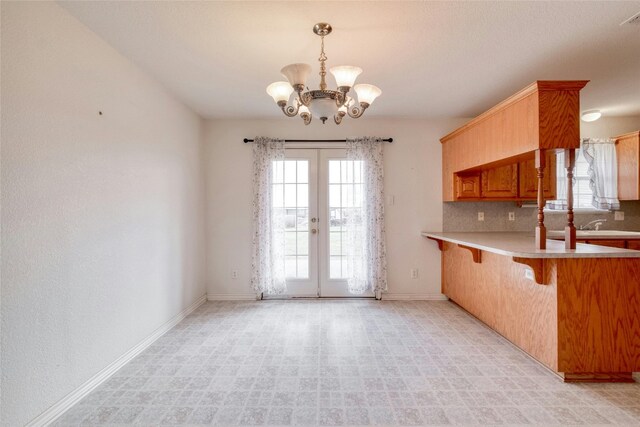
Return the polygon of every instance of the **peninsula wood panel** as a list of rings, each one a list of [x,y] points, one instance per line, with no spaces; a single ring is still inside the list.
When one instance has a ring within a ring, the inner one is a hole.
[[[601,373],[628,372],[640,371],[640,263],[639,259],[591,258],[558,260],[558,332],[559,352],[558,370],[567,373],[596,372]]]
[[[454,173],[487,165],[512,158],[517,162],[519,157],[538,149],[571,148],[579,148],[579,91],[586,85],[587,81],[537,81],[512,96],[441,139],[442,145],[443,175],[443,200],[454,201]]]
[[[577,259],[553,258],[541,260],[543,284],[538,284],[524,276],[528,266],[515,262],[512,257],[482,251],[480,263],[474,263],[470,252],[456,244],[444,241],[442,247],[442,292],[466,310],[546,366],[564,376],[566,381],[597,380],[611,381],[631,379],[631,372],[640,371],[640,260],[619,258],[581,258]]]
[[[618,196],[619,200],[640,200],[640,131],[636,131],[613,138],[616,140],[616,152],[618,164]]]
[[[468,251],[448,242],[444,242],[442,255],[443,259],[442,292],[466,310],[551,369],[557,370],[557,312],[555,304],[556,288],[553,282],[554,275],[545,272],[547,285],[539,285],[525,277],[526,266],[516,263],[509,257],[482,251],[482,263],[474,263],[471,255]],[[554,269],[553,265],[549,264],[549,268]]]

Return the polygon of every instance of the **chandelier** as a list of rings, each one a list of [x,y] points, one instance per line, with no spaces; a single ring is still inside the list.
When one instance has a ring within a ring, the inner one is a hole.
[[[311,72],[311,66],[303,63],[290,64],[281,69],[282,75],[287,78],[288,82],[282,81],[271,83],[266,90],[287,117],[301,116],[306,126],[311,122],[312,117],[318,117],[324,124],[329,117],[333,116],[334,122],[339,125],[346,114],[353,118],[360,118],[364,112],[382,92],[378,87],[368,84],[358,84],[354,86],[355,80],[363,72],[361,68],[353,66],[336,66],[329,69],[337,82],[337,90],[329,90],[325,81],[326,71],[325,64],[327,57],[324,51],[324,37],[330,34],[333,28],[327,23],[318,23],[313,28],[314,33],[321,37],[321,47],[319,59],[320,65],[320,81],[319,90],[305,90],[307,78]],[[294,90],[297,94],[292,105],[288,105],[289,98]],[[352,87],[357,95],[357,103],[349,94]]]

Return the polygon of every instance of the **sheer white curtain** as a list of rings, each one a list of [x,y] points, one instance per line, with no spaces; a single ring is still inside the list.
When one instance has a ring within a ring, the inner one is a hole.
[[[285,222],[283,209],[273,209],[273,190],[272,179],[274,172],[274,161],[283,161],[285,156],[284,145],[284,140],[261,137],[255,137],[253,145],[253,240],[251,286],[255,291],[270,294],[280,294],[286,291],[285,264]]]
[[[583,154],[589,165],[588,171],[590,179],[590,187],[593,193],[592,203],[595,208],[600,209],[616,210],[621,208],[618,198],[617,179],[617,160],[615,146],[615,141],[611,139],[604,139],[584,138],[581,143],[581,147]]]
[[[361,294],[368,291],[379,292],[387,290],[387,275],[385,229],[384,221],[383,156],[382,139],[375,137],[347,138],[347,160],[362,161],[362,201],[360,209],[354,211],[346,219],[347,255],[346,253],[348,290],[353,294]]]

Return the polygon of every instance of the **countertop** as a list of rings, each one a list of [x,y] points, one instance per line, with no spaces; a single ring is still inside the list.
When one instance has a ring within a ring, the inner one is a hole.
[[[575,250],[564,249],[564,241],[547,239],[547,249],[541,250],[535,248],[535,238],[533,233],[529,232],[422,232],[421,236],[437,239],[470,247],[502,255],[525,258],[640,258],[640,251],[577,243]]]
[[[616,230],[601,230],[597,231],[593,230],[576,230],[576,235],[577,239],[590,240],[633,240],[640,239],[640,232]],[[547,238],[560,239],[564,240],[564,231],[560,230],[547,230]]]

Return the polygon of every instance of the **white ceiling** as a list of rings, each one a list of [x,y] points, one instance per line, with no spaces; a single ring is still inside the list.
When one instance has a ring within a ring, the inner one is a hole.
[[[592,81],[582,92],[582,109],[600,108],[604,115],[640,115],[640,25],[618,26],[621,22],[640,10],[640,2],[329,2],[325,1],[303,2],[88,2],[60,2],[60,4],[124,55],[159,80],[177,97],[204,117],[275,117],[282,114],[264,90],[269,83],[283,79],[279,72],[282,66],[295,62],[307,62],[315,69],[308,87],[317,88],[319,38],[312,33],[313,24],[322,21],[330,22],[335,30],[326,39],[327,65],[357,65],[365,69],[358,81],[378,85],[384,92],[366,114],[389,117],[472,117],[535,80],[587,79]]]

